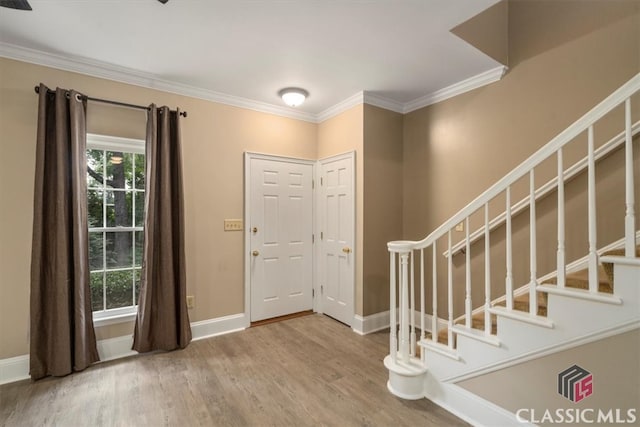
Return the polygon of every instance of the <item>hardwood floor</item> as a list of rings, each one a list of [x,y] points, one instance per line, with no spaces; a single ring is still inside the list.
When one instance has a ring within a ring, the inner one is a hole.
[[[382,361],[388,350],[388,332],[359,336],[347,327],[323,315],[309,315],[192,343],[185,350],[134,357],[98,364],[85,371],[62,378],[49,378],[33,383],[26,381],[0,386],[0,425],[5,426],[287,426],[451,426],[468,424],[427,400],[405,401],[392,396],[386,389],[387,373]]]

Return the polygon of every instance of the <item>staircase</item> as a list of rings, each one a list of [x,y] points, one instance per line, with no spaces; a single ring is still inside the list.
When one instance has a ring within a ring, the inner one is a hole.
[[[640,132],[640,122],[633,123],[631,107],[640,97],[640,74],[638,74],[421,241],[389,241],[390,264],[390,353],[383,362],[389,371],[388,389],[396,396],[407,399],[428,398],[446,408],[473,403],[474,397],[455,390],[456,382],[550,353],[586,337],[597,337],[640,326],[640,232],[636,231],[634,175],[639,167],[633,153],[633,137]],[[566,218],[576,213],[566,211],[565,188],[570,180],[579,175],[586,175],[586,207],[588,247],[581,258],[567,262]],[[536,204],[549,195],[556,196],[557,239],[555,271],[538,276],[538,239]],[[596,163],[615,151],[622,152],[624,177],[619,184],[624,190],[624,199],[619,204],[606,209],[606,215],[596,215],[596,199],[602,197],[596,184]],[[522,251],[514,252],[514,224],[516,216],[528,214],[528,281],[514,289],[514,260]],[[520,425],[512,414],[495,407],[493,411],[481,411],[466,418],[473,423]],[[620,125],[620,133],[604,143],[596,142],[594,128],[620,111],[624,112]],[[505,259],[504,276],[493,278],[492,237],[498,228],[504,230],[504,247],[499,250]],[[585,140],[587,156],[569,167],[565,166],[563,149],[579,140]],[[600,226],[625,230],[618,240],[606,245],[599,245],[597,239]],[[535,175],[549,161],[554,162],[555,176],[542,186],[536,186]],[[516,203],[512,203],[513,188],[523,180],[527,181],[528,195]],[[459,223],[464,223],[465,239],[453,245],[453,231]],[[497,200],[504,201],[504,212],[492,219],[489,215]],[[475,258],[483,264],[480,269],[472,265],[472,245]],[[444,310],[438,306],[439,293],[447,303]],[[472,223],[482,223],[473,233],[469,228]],[[500,283],[499,299],[494,296],[496,283]],[[454,308],[464,313],[454,318]],[[443,255],[437,248],[447,248]],[[612,226],[619,217],[620,224]]]

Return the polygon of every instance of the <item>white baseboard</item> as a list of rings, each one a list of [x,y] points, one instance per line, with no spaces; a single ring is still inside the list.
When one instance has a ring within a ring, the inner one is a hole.
[[[191,323],[192,336],[194,341],[242,330],[246,328],[245,313],[238,314]],[[107,361],[138,354],[136,351],[132,350],[133,338],[132,334],[98,341],[97,346],[101,361]],[[29,355],[22,355],[20,356],[4,359],[0,359],[0,385],[27,379],[29,379]]]
[[[192,337],[193,341],[209,338],[224,334],[235,332],[246,329],[247,324],[245,314],[243,313],[237,313],[239,314],[230,315],[191,323]]]
[[[355,314],[352,326],[352,330],[360,335],[364,335],[389,328],[390,324],[390,311],[385,311],[363,317]]]
[[[0,360],[0,385],[30,378],[29,377],[29,355],[23,355],[15,357]]]
[[[442,383],[429,376],[427,383],[425,397],[465,421],[475,426],[520,426],[533,426],[533,424],[519,422],[514,414],[497,405],[482,398],[456,385],[448,383]]]
[[[100,340],[97,341],[97,346],[100,359],[102,362],[116,359],[131,356],[139,353],[133,350],[132,351],[133,341],[133,335],[127,335],[118,337]]]
[[[354,320],[352,326],[353,331],[361,335],[364,335],[382,330],[390,327],[390,313],[387,309],[387,311],[376,313],[365,317],[357,315],[354,316]],[[429,313],[424,315],[425,329],[426,332],[431,332],[432,326],[432,317]],[[438,326],[439,330],[445,329],[449,326],[447,320],[440,318],[438,320]],[[414,317],[415,325],[419,328],[421,324],[419,311],[414,311]],[[399,313],[397,309],[395,313]]]

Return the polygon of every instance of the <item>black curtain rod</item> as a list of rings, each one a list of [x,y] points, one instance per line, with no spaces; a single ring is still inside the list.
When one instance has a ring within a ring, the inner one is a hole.
[[[95,102],[103,103],[120,106],[130,108],[138,109],[149,110],[149,107],[145,106],[126,103],[121,102],[117,101],[103,99],[90,97],[85,95],[83,95],[87,100]],[[179,114],[184,117],[187,117],[187,112],[182,110]],[[34,88],[36,93],[39,93],[40,87],[36,85]]]

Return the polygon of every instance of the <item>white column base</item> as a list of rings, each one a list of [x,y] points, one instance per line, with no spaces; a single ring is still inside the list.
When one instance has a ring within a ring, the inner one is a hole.
[[[424,388],[427,371],[422,365],[421,361],[416,358],[411,358],[407,364],[394,363],[389,355],[384,358],[384,365],[389,371],[389,379],[387,383],[387,387],[392,394],[403,399],[412,400],[420,399],[425,397],[425,393]]]

